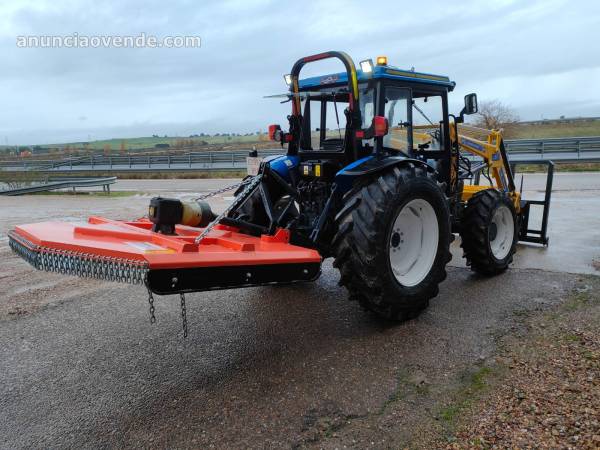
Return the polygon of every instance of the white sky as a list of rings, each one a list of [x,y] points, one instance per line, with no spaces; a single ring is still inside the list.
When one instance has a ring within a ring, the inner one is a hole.
[[[516,108],[522,120],[568,116],[600,116],[600,2],[591,0],[497,1],[402,1],[354,2],[333,0],[297,2],[256,0],[210,1],[178,0],[117,1],[77,0],[0,1],[0,144],[30,144],[151,135],[257,131],[274,122],[284,125],[290,106],[262,96],[286,91],[282,76],[299,57],[328,50],[344,50],[357,61],[387,54],[390,65],[450,76],[458,85],[451,97],[452,109],[458,113],[465,93],[477,92],[480,100],[497,99]],[[25,49],[15,46],[18,35],[138,35],[142,33],[159,36],[194,35],[202,37],[202,47],[186,49],[126,49],[122,48],[54,49]],[[341,71],[341,65],[329,63],[312,68],[313,72]]]

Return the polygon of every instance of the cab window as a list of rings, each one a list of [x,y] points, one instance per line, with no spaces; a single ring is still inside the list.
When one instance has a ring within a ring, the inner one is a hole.
[[[410,90],[405,88],[387,87],[385,91],[385,104],[384,113],[389,125],[389,131],[387,135],[383,137],[383,147],[396,150],[409,154],[412,147],[411,124],[411,112],[409,108],[410,96]]]
[[[413,92],[413,109],[412,113],[413,125],[413,141],[415,147],[421,146],[422,150],[441,150],[443,147],[443,108],[442,97],[439,95],[430,95],[427,93]]]

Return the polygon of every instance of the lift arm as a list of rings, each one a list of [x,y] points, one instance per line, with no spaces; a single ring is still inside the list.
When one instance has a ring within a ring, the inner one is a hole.
[[[481,157],[486,165],[489,172],[493,187],[508,194],[511,198],[518,214],[521,208],[520,199],[520,193],[516,191],[512,172],[504,145],[502,134],[501,130],[488,130],[472,127],[469,128],[480,133],[486,134],[486,140],[482,140],[460,134],[456,134],[454,126],[450,126],[450,136],[453,143],[458,143],[459,149],[474,155]],[[489,188],[489,186],[468,185],[463,187],[462,200],[466,201],[478,191]]]

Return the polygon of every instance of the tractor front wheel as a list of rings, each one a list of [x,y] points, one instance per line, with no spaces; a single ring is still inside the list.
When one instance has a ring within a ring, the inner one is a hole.
[[[438,286],[446,277],[445,265],[452,259],[449,251],[450,237],[449,210],[445,196],[431,173],[421,166],[412,165],[404,167],[395,167],[362,184],[347,195],[342,209],[336,218],[337,233],[333,241],[334,265],[341,273],[340,284],[348,289],[351,299],[357,300],[363,307],[386,319],[393,320],[406,320],[414,317],[427,307],[430,299],[438,294]]]
[[[461,237],[464,256],[473,270],[484,275],[494,275],[505,271],[511,262],[516,251],[516,246],[518,238],[517,217],[512,201],[507,195],[495,189],[487,189],[477,193],[470,198],[465,209],[461,225]]]

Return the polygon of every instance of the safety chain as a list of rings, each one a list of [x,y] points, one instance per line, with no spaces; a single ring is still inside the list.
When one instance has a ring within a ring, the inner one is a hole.
[[[248,179],[245,187],[239,195],[235,197],[234,201],[220,214],[202,231],[202,233],[195,238],[194,242],[196,245],[200,243],[203,238],[210,233],[214,227],[220,222],[222,218],[226,216],[231,210],[236,208],[242,204],[260,183],[263,175],[261,174]]]
[[[180,293],[181,305],[181,314],[182,320],[183,336],[185,338],[187,338],[188,332],[187,316],[186,301],[185,295],[182,291],[182,293]]]
[[[148,287],[148,301],[149,305],[150,323],[153,324],[156,322],[155,311],[154,302],[154,298],[151,290]]]
[[[211,197],[218,195],[237,188],[246,183],[250,180],[244,180],[241,182],[239,182],[235,184],[231,185],[225,187],[214,191],[208,192],[208,193],[196,198],[195,200],[204,200]]]

